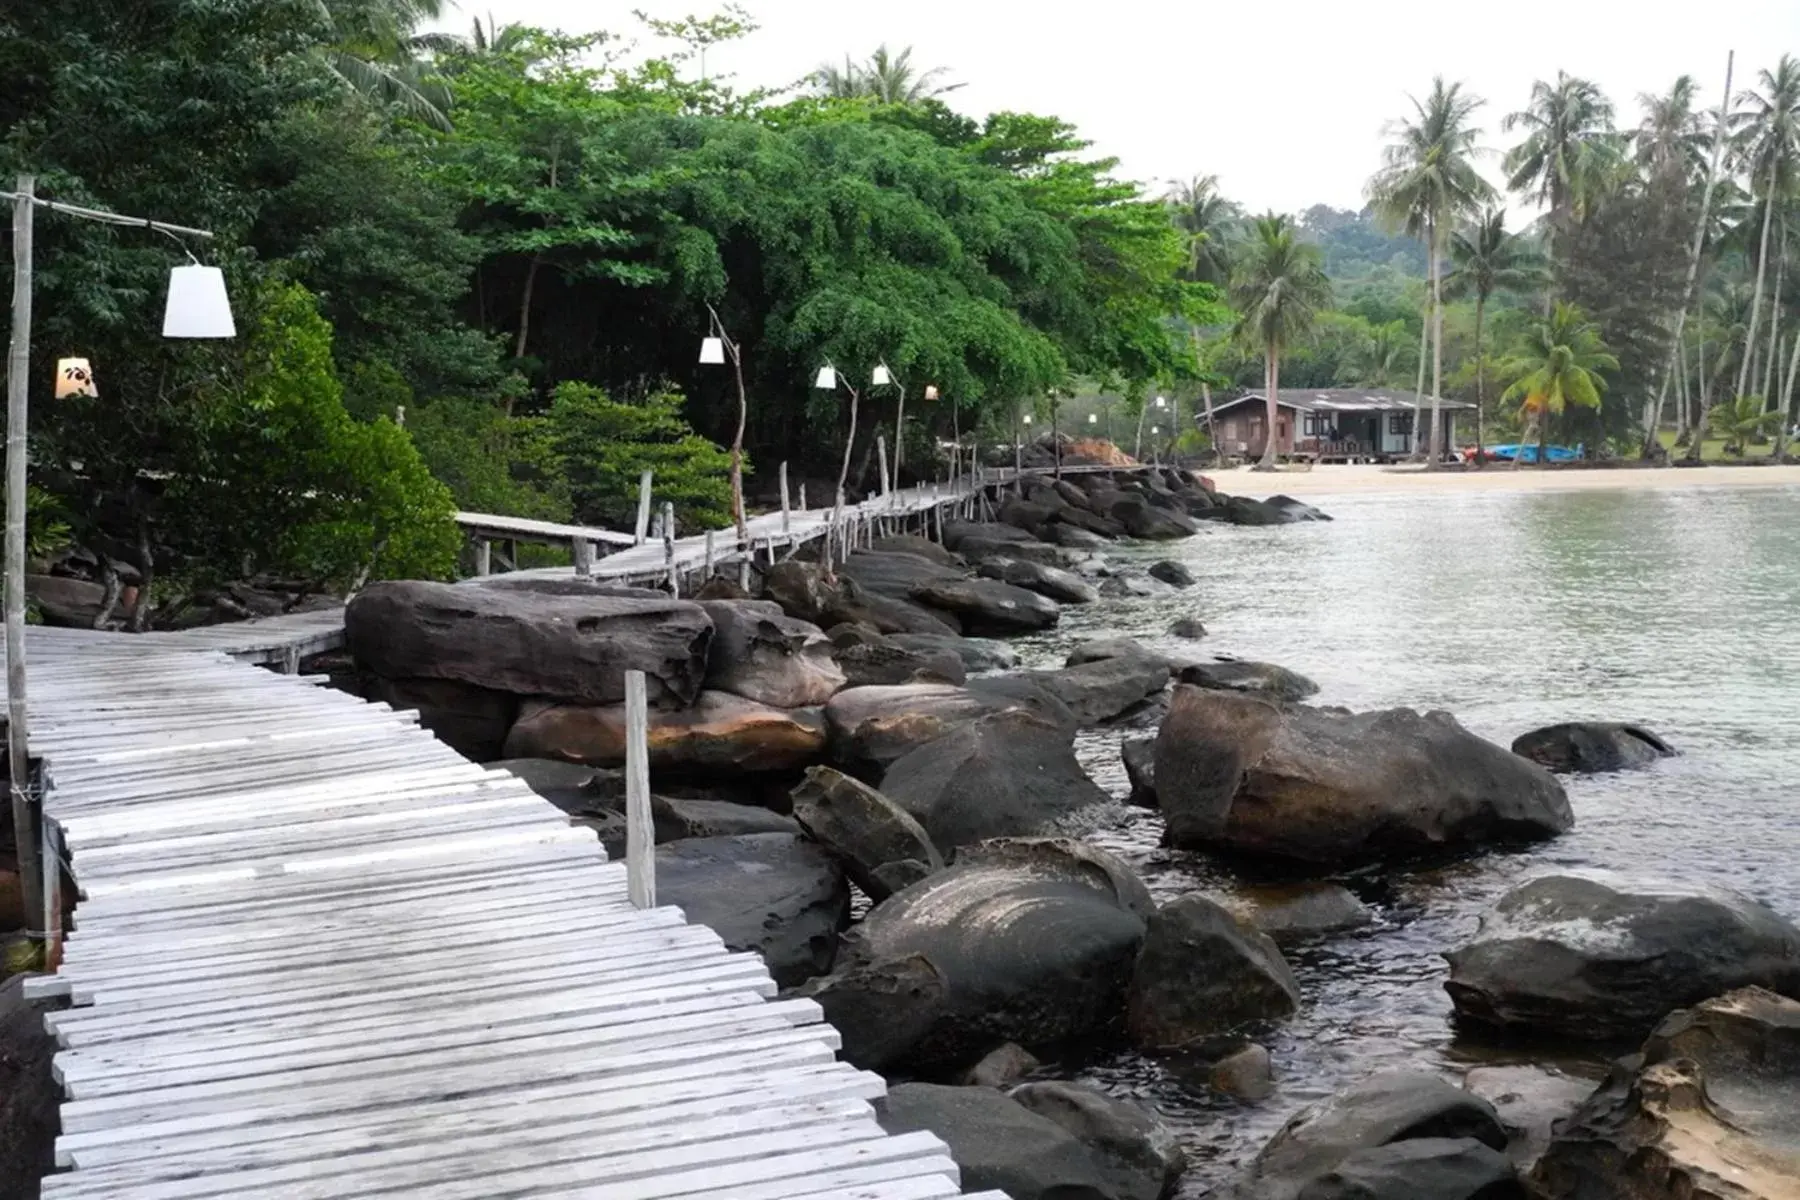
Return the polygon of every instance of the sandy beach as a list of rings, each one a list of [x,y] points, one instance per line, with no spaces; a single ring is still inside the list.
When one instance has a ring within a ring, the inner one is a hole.
[[[1321,465],[1306,469],[1283,469],[1270,475],[1240,467],[1206,472],[1224,492],[1251,495],[1282,493],[1297,496],[1445,493],[1492,491],[1544,491],[1725,488],[1755,486],[1800,486],[1800,465],[1764,466],[1731,466],[1540,470],[1499,466],[1478,470],[1453,470],[1430,472],[1415,466]]]

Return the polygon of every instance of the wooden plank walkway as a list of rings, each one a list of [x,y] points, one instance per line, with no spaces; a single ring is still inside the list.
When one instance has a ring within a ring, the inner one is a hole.
[[[83,893],[59,974],[33,981],[33,993],[67,993],[74,1006],[46,1019],[61,1047],[54,1066],[66,1094],[55,1174],[43,1183],[43,1200],[424,1198],[583,1197],[589,1200],[932,1200],[959,1195],[957,1169],[936,1137],[883,1134],[870,1109],[883,1080],[835,1061],[838,1038],[811,1000],[781,1000],[760,958],[735,952],[672,907],[638,911],[627,902],[624,874],[593,837],[508,774],[468,763],[417,727],[411,715],[230,659],[225,629],[156,638],[31,628],[28,635],[33,752],[46,762],[45,806]],[[267,621],[238,645],[252,659],[280,638]],[[288,633],[302,644],[318,635],[323,616]]]

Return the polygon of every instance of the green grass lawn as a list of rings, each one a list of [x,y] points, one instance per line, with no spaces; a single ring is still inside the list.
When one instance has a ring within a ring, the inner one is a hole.
[[[1752,446],[1748,454],[1742,457],[1723,455],[1724,440],[1710,437],[1703,441],[1701,456],[1703,462],[1744,462],[1773,457],[1774,441],[1764,446]],[[1673,431],[1664,431],[1659,434],[1660,441],[1670,451],[1672,458],[1685,455],[1686,447],[1677,449],[1674,445],[1676,436]]]

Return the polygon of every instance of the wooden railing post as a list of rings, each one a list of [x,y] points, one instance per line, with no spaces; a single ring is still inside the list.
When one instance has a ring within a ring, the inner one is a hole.
[[[640,480],[639,499],[635,531],[635,544],[643,544],[647,537],[651,511],[653,471],[647,467],[642,473]]]
[[[672,596],[679,596],[679,581],[675,558],[675,523],[673,503],[665,500],[662,511],[662,536],[664,547],[667,588]]]
[[[877,435],[877,455],[880,473],[880,494],[886,498],[890,493],[890,473],[887,455],[887,449],[884,436]]]
[[[647,739],[647,711],[646,678],[643,671],[625,671],[626,735],[626,805],[627,831],[626,862],[629,899],[635,908],[646,909],[656,906],[654,826],[651,811]]]
[[[571,541],[575,575],[579,577],[592,577],[595,556],[593,543],[584,538],[576,538]]]
[[[491,565],[492,553],[490,539],[478,536],[475,540],[475,575],[484,576],[491,574]]]
[[[704,569],[703,576],[704,580],[710,580],[713,573],[715,558],[715,535],[713,530],[707,529],[704,536]]]
[[[779,464],[779,486],[782,521],[782,532],[785,537],[791,536],[791,525],[788,476],[788,463],[784,461]]]

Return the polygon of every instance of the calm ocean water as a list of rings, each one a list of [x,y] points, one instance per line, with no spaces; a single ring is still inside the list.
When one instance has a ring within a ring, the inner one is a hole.
[[[1530,727],[1570,719],[1630,720],[1650,726],[1683,752],[1648,771],[1568,781],[1578,826],[1567,836],[1524,853],[1485,854],[1447,868],[1370,873],[1342,880],[1377,909],[1376,926],[1289,952],[1306,999],[1300,1015],[1256,1033],[1274,1055],[1277,1094],[1248,1108],[1209,1094],[1200,1066],[1127,1054],[1068,1066],[1077,1076],[1151,1104],[1180,1130],[1196,1162],[1181,1196],[1206,1197],[1303,1105],[1377,1069],[1436,1069],[1454,1078],[1473,1063],[1532,1061],[1531,1051],[1472,1043],[1452,1030],[1441,952],[1468,939],[1483,908],[1524,875],[1562,867],[1598,866],[1732,886],[1800,919],[1800,488],[1753,488],[1686,492],[1606,492],[1319,498],[1335,522],[1273,529],[1208,528],[1183,544],[1120,557],[1178,557],[1200,582],[1177,597],[1069,609],[1056,636],[1020,646],[1031,665],[1058,663],[1072,641],[1119,633],[1183,653],[1218,652],[1281,663],[1321,683],[1320,704],[1449,709],[1476,733],[1504,744]],[[1161,822],[1152,814],[1134,814],[1129,825],[1096,839],[1130,858],[1160,897],[1233,886],[1231,871],[1202,855],[1160,850]],[[1123,795],[1116,732],[1085,735],[1077,749],[1100,784]],[[1211,636],[1195,644],[1162,636],[1174,618],[1188,614],[1205,621]]]

